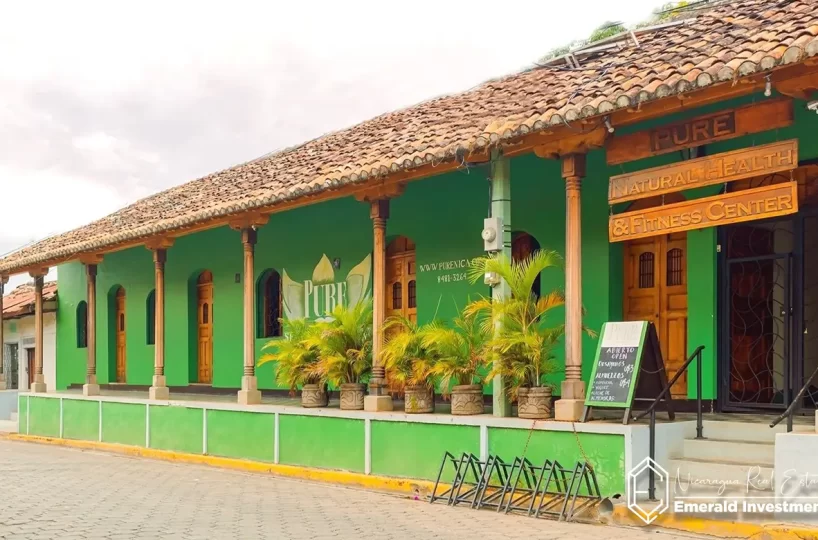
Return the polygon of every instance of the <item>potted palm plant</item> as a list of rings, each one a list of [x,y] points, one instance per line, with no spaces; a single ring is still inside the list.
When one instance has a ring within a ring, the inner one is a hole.
[[[264,345],[263,350],[270,351],[263,354],[257,364],[262,365],[268,362],[276,362],[275,374],[276,382],[280,385],[288,387],[293,394],[301,387],[301,401],[303,408],[326,407],[328,403],[328,396],[325,383],[315,369],[319,360],[319,352],[317,347],[307,343],[307,339],[314,330],[314,325],[306,319],[282,319],[284,338],[270,341]]]
[[[309,333],[306,340],[307,345],[318,350],[319,361],[310,369],[313,374],[340,388],[340,408],[346,410],[360,410],[364,408],[365,383],[370,376],[372,365],[373,325],[372,303],[368,302],[359,302],[352,306],[337,305],[331,313],[331,319],[315,323],[315,331]]]
[[[423,336],[425,328],[417,325],[417,323],[401,316],[388,318],[384,327],[384,333],[389,336],[382,352],[383,362],[390,381],[392,390],[402,392],[404,396],[404,409],[407,414],[434,413],[434,386],[430,351],[423,344]]]
[[[433,363],[431,373],[439,379],[444,396],[451,395],[451,411],[453,415],[469,415],[482,414],[484,409],[481,370],[485,364],[486,348],[490,335],[474,313],[464,313],[453,320],[452,326],[434,321],[422,331],[421,345],[430,351]]]
[[[555,290],[541,297],[532,289],[537,278],[543,271],[553,268],[561,268],[562,258],[554,251],[541,250],[520,261],[512,261],[503,255],[483,257],[476,260],[470,271],[470,279],[475,282],[489,272],[495,273],[509,285],[510,294],[501,300],[484,298],[471,303],[465,311],[470,315],[485,315],[486,325],[494,329],[493,335],[488,344],[491,363],[490,378],[500,374],[504,379],[507,391],[511,399],[518,401],[518,417],[534,419],[548,418],[551,414],[552,387],[548,377],[560,370],[554,354],[564,334],[564,323],[553,324],[553,310],[564,305],[564,297],[561,291]]]

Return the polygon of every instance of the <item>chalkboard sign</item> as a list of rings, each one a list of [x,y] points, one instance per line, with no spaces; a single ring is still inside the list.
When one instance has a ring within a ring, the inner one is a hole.
[[[591,408],[625,408],[623,423],[627,424],[634,401],[653,402],[669,385],[655,326],[647,321],[629,321],[627,322],[608,322],[603,325],[586,396],[583,421],[587,420]],[[672,399],[668,390],[663,398],[670,418],[674,418]]]
[[[642,356],[648,325],[647,321],[635,321],[631,322],[613,322],[605,323],[600,338],[586,399],[586,405],[601,407],[614,407],[627,408],[631,404],[641,363]]]

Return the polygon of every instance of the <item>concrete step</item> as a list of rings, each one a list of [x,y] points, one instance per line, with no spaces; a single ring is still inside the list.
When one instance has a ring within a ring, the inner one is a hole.
[[[685,486],[689,481],[691,488],[696,487],[695,491],[711,491],[714,486],[719,487],[724,486],[724,489],[733,492],[744,489],[749,485],[750,491],[773,491],[773,467],[768,465],[761,465],[751,462],[719,460],[691,459],[684,459],[671,459],[668,463],[669,468],[668,472],[671,477],[678,478]]]
[[[0,420],[0,433],[18,433],[18,425],[17,421],[4,420]]]
[[[740,441],[773,443],[777,433],[786,433],[786,422],[783,422],[771,429],[767,424],[761,424],[753,422],[711,421],[704,421],[703,426],[703,433],[705,437],[728,441]],[[795,425],[792,431],[814,431],[814,427],[807,425]]]
[[[10,421],[17,422],[19,417],[18,412],[11,412],[10,415]]]
[[[720,462],[724,460],[729,461],[738,461],[770,467],[774,465],[775,446],[773,442],[755,442],[715,439],[686,439],[683,444],[681,459],[688,459]]]

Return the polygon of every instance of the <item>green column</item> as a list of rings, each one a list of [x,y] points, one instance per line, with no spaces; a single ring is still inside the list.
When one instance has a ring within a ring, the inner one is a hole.
[[[492,217],[501,217],[503,222],[503,254],[510,259],[511,255],[511,201],[510,178],[510,164],[508,159],[503,157],[498,151],[493,151],[491,165],[491,182],[492,192],[491,207]],[[511,416],[511,406],[504,390],[505,385],[502,377],[498,376],[493,379],[493,415],[501,417]],[[509,286],[504,280],[492,289],[492,299],[500,299],[507,297],[510,293]]]

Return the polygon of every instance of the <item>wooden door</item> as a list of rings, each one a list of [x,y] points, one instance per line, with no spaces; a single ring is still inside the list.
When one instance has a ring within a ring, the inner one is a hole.
[[[29,389],[33,385],[35,376],[35,356],[33,347],[25,349],[26,353],[27,362],[28,370],[28,379]]]
[[[644,320],[652,322],[656,326],[665,365],[668,372],[668,377],[672,378],[687,358],[687,285],[686,232],[631,241],[625,245],[625,280],[624,311],[626,320]],[[674,397],[687,398],[687,374],[684,374],[671,390]]]
[[[212,384],[213,355],[213,279],[211,271],[204,271],[199,278],[197,287],[198,293],[197,321],[198,325],[197,333],[198,339],[198,383]]]
[[[417,320],[417,300],[415,250],[415,244],[406,237],[398,237],[387,246],[386,273],[386,295],[387,303],[386,316],[402,316],[414,322]]]
[[[116,328],[115,336],[116,342],[116,383],[126,383],[126,330],[125,289],[121,287],[117,290],[116,297],[116,322],[115,320]]]

